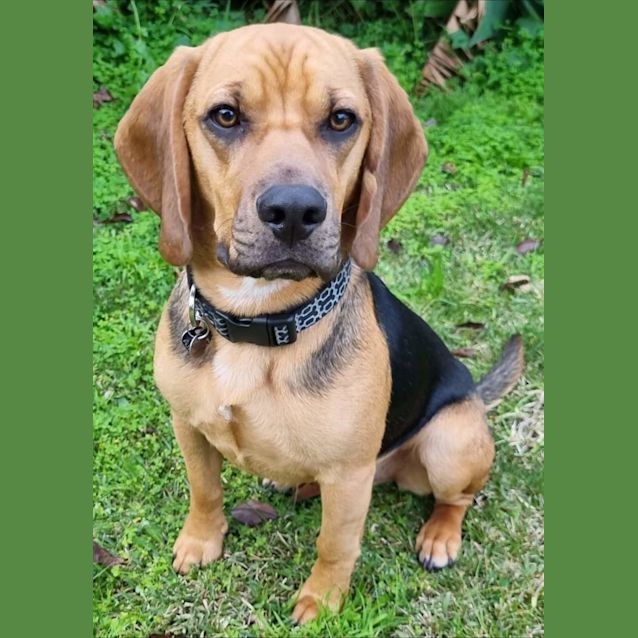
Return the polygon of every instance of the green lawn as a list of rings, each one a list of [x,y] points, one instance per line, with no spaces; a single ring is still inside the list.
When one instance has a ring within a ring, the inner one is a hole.
[[[161,309],[175,280],[174,269],[162,262],[157,250],[158,219],[150,212],[137,213],[125,202],[132,194],[111,149],[115,125],[147,74],[178,43],[201,41],[207,34],[241,24],[241,14],[196,3],[172,12],[166,0],[154,9],[119,10],[112,3],[97,19],[94,70],[96,89],[104,84],[114,99],[94,111],[94,429],[94,539],[129,562],[125,567],[94,567],[95,636],[124,638],[169,632],[191,636],[534,636],[543,635],[543,247],[521,255],[514,248],[523,239],[543,240],[543,38],[514,33],[500,51],[490,49],[467,68],[468,80],[446,95],[438,93],[413,101],[420,119],[427,124],[430,158],[414,194],[384,232],[384,247],[377,271],[391,288],[426,319],[452,348],[472,348],[475,357],[464,360],[477,377],[487,370],[511,332],[523,333],[528,362],[524,378],[491,417],[498,452],[492,478],[465,519],[463,555],[452,569],[429,575],[417,564],[413,550],[415,535],[433,503],[385,486],[375,491],[350,596],[340,617],[325,617],[299,630],[289,623],[290,598],[311,570],[320,520],[319,501],[293,505],[290,497],[265,490],[258,479],[225,466],[226,510],[252,497],[273,504],[280,518],[257,528],[246,528],[231,519],[223,560],[182,578],[171,570],[171,548],[188,508],[185,469],[171,430],[168,409],[152,383],[153,336]],[[387,25],[375,23],[345,32],[363,45],[380,44],[391,67],[407,89],[417,79],[409,45]],[[531,286],[511,292],[500,287],[511,275],[529,275]],[[131,212],[133,223],[104,224],[115,212]],[[468,320],[485,324],[483,331],[455,327]],[[446,245],[430,245],[437,234],[449,240]]]

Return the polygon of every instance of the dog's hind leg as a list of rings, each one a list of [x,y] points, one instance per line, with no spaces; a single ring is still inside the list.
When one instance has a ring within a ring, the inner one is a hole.
[[[462,522],[467,509],[472,503],[474,495],[487,481],[494,456],[494,444],[485,419],[485,406],[479,398],[475,397],[442,409],[412,442],[412,457],[420,465],[427,482],[427,491],[431,491],[435,498],[435,507],[430,517],[423,525],[416,539],[416,551],[420,562],[427,570],[436,570],[452,564],[460,552]],[[414,477],[419,475],[412,467],[410,476]],[[396,480],[401,485],[401,472]]]

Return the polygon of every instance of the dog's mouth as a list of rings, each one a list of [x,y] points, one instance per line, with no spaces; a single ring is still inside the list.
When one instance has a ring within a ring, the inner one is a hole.
[[[239,275],[270,280],[283,279],[288,280],[301,281],[307,278],[320,276],[317,272],[308,265],[292,259],[287,259],[256,267],[244,267],[237,264],[228,264],[229,271]]]
[[[311,277],[321,277],[323,273],[320,273],[314,268],[307,264],[297,260],[289,258],[259,265],[242,263],[241,261],[231,259],[226,245],[220,243],[217,247],[217,257],[220,262],[234,274],[256,278],[263,278],[267,280],[284,279],[298,281]]]
[[[281,279],[288,279],[298,281],[311,277],[316,277],[317,273],[310,267],[306,264],[300,262],[293,259],[286,259],[265,265],[256,276],[264,278],[268,280]]]

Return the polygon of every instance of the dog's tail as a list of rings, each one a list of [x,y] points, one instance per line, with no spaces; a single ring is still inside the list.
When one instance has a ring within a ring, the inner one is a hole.
[[[509,339],[504,348],[500,359],[480,381],[477,385],[477,392],[488,410],[496,406],[500,401],[513,387],[522,374],[524,366],[524,349],[522,339],[519,334],[515,334]]]

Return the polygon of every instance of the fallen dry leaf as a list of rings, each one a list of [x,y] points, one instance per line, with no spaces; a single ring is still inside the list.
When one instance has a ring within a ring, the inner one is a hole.
[[[100,108],[104,103],[112,101],[113,99],[111,95],[107,89],[103,85],[97,92],[93,93],[93,108]]]
[[[474,330],[481,330],[485,329],[485,324],[480,322],[472,321],[467,321],[462,323],[456,324],[456,327],[460,328],[464,328]]]
[[[499,287],[503,290],[507,290],[512,291],[517,289],[524,292],[530,289],[530,277],[526,275],[512,275]]]
[[[463,63],[445,40],[440,39],[430,53],[427,62],[422,71],[422,80],[416,89],[418,95],[426,91],[430,84],[435,84],[444,91],[448,91],[446,84],[446,79],[456,73]]]
[[[460,347],[462,348],[455,349],[451,351],[454,356],[462,358],[474,358],[476,355],[476,349],[469,347]]]
[[[445,36],[441,36],[429,55],[428,59],[422,71],[422,80],[416,88],[417,94],[425,92],[431,84],[435,84],[447,92],[446,79],[456,74],[462,66],[465,59],[472,59],[472,54],[468,49],[460,50],[454,50],[446,40]],[[465,32],[469,37],[476,31],[482,18],[486,12],[486,0],[476,0],[472,2],[465,0],[459,0],[449,17],[445,27],[448,37],[460,31]]]
[[[296,0],[274,0],[272,3],[264,20],[265,23],[280,22],[301,25],[301,19],[298,5]]]
[[[318,483],[313,482],[311,483],[305,483],[297,487],[294,492],[293,497],[293,502],[296,503],[311,499],[320,496],[320,488]]]
[[[457,168],[454,163],[450,162],[445,162],[441,167],[441,171],[447,174],[451,175],[456,173],[457,172]]]
[[[268,520],[274,520],[278,518],[276,510],[270,505],[255,500],[251,500],[238,506],[231,511],[231,516],[239,522],[243,524],[251,527],[260,525]]]
[[[140,198],[136,196],[131,196],[133,197],[128,198],[127,203],[132,207],[138,212],[142,212],[146,210],[146,206],[145,205]]]
[[[116,213],[101,223],[105,224],[110,224],[123,222],[124,223],[131,223],[133,220],[132,216],[128,213]]]
[[[93,541],[93,562],[103,566],[109,567],[119,565],[125,565],[126,561],[120,557],[112,554],[97,543],[98,542]]]
[[[535,250],[540,246],[540,241],[532,239],[525,239],[519,243],[516,247],[516,251],[522,255]]]
[[[386,245],[389,250],[394,254],[398,254],[401,252],[402,248],[402,244],[396,240],[395,239],[391,239],[387,241]]]
[[[524,187],[526,186],[530,173],[530,170],[527,166],[523,170],[521,182],[521,186]]]
[[[436,234],[431,238],[430,243],[432,246],[439,245],[444,246],[448,244],[450,240],[447,236],[440,234]]]

